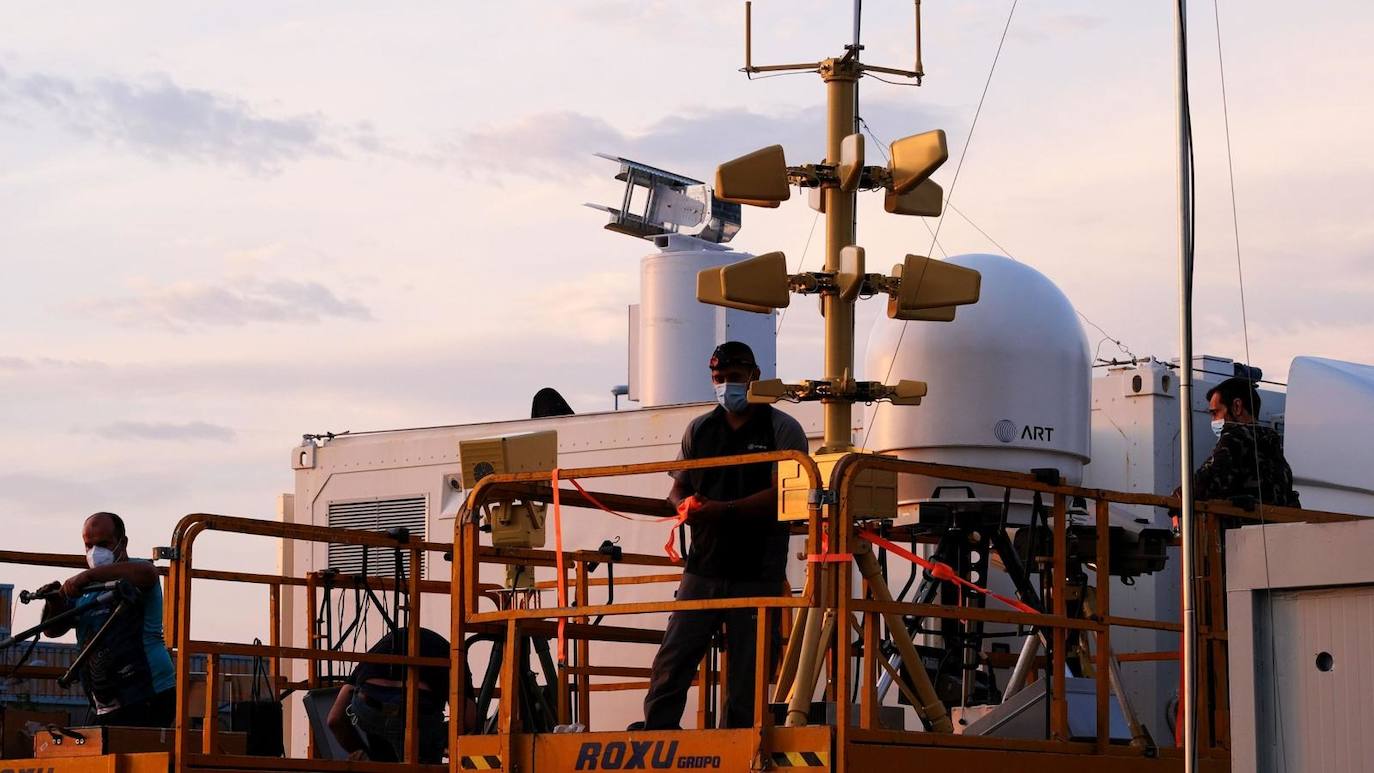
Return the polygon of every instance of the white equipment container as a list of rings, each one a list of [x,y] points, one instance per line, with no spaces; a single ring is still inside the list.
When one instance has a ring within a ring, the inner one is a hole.
[[[642,258],[640,304],[630,309],[630,398],[647,407],[714,401],[715,397],[706,364],[715,345],[728,340],[743,341],[752,347],[764,380],[776,376],[775,313],[759,314],[703,304],[696,300],[697,273],[704,269],[753,257],[722,245],[689,236],[671,234],[654,238],[662,251]]]
[[[906,408],[878,404],[868,407],[864,426],[871,427],[866,448],[915,460],[1025,472],[1035,468],[1057,468],[1067,483],[1080,483],[1084,465],[1090,460],[1091,366],[1087,343],[1071,303],[1051,281],[1031,267],[1000,255],[972,254],[949,257],[949,262],[981,272],[981,297],[975,305],[960,307],[953,322],[903,322],[882,318],[875,324],[868,343],[864,377],[894,384],[899,378],[927,381],[930,392],[919,407]],[[902,475],[898,496],[904,505],[930,497],[936,481]],[[1001,491],[975,489],[975,496],[1001,499]]]
[[[1284,437],[1285,456],[1292,469],[1295,485],[1304,508],[1374,515],[1374,470],[1369,461],[1367,428],[1374,425],[1374,367],[1318,357],[1295,357],[1290,367]]]

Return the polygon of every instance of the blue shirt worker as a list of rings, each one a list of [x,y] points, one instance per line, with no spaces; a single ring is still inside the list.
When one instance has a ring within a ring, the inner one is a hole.
[[[769,462],[676,472],[668,500],[676,508],[690,498],[696,498],[687,521],[692,541],[677,594],[677,600],[778,596],[784,592],[790,530],[777,519],[776,465]],[[652,666],[650,684],[644,704],[644,729],[678,729],[691,683],[716,631],[724,625],[728,655],[725,718],[726,727],[752,727],[757,633],[755,609],[673,611]],[[809,451],[803,427],[793,418],[767,404],[750,404],[747,400],[748,384],[761,376],[750,346],[733,340],[717,346],[709,361],[709,372],[716,391],[718,406],[693,420],[684,431],[679,460],[783,450]]]
[[[171,727],[175,711],[175,672],[162,635],[162,589],[157,570],[150,561],[128,558],[128,537],[123,520],[115,513],[99,512],[88,517],[83,524],[82,535],[89,568],[61,582],[45,586],[45,590],[61,592],[48,596],[42,617],[46,620],[74,607],[90,606],[73,621],[60,622],[43,630],[50,637],[60,636],[75,627],[78,647],[84,649],[112,616],[114,604],[95,604],[97,593],[82,593],[82,588],[99,583],[126,581],[139,593],[134,608],[115,620],[115,624],[100,638],[79,676],[94,710],[96,724],[112,726]]]

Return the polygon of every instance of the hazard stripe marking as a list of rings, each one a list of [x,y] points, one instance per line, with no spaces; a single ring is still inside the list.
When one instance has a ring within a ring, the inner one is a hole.
[[[821,752],[806,752],[772,752],[771,757],[775,767],[784,768],[828,767],[828,754]]]
[[[477,756],[464,756],[460,758],[460,763],[461,769],[468,770],[498,770],[502,769],[501,758],[496,755],[481,755]]]

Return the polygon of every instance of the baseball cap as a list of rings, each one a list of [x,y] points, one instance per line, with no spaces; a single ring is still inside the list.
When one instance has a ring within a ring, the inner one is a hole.
[[[737,341],[727,341],[717,346],[713,352],[709,361],[709,368],[716,369],[733,366],[740,366],[752,368],[757,367],[753,351],[747,344]]]

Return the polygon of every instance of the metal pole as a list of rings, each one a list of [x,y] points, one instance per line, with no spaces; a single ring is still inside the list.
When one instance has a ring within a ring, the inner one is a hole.
[[[1041,642],[1038,633],[1033,633],[1026,638],[1011,675],[1007,681],[1002,697],[1002,702],[1005,702],[1022,689],[1025,685],[1027,677],[1031,671],[1036,657],[1039,653]]]
[[[1180,296],[1180,352],[1179,387],[1182,567],[1183,573],[1182,647],[1183,693],[1180,697],[1183,709],[1183,745],[1185,773],[1197,771],[1198,757],[1196,730],[1197,659],[1196,636],[1193,476],[1192,386],[1192,293],[1189,126],[1187,98],[1186,0],[1176,0],[1178,153]]]
[[[827,160],[838,164],[842,139],[855,131],[855,94],[858,75],[857,51],[852,56],[823,62],[822,74],[827,86],[828,115]],[[839,388],[842,381],[852,379],[854,368],[854,302],[842,300],[837,294],[822,295],[822,308],[824,317],[825,377]],[[854,243],[855,192],[846,192],[835,187],[825,189],[826,245],[825,272],[839,271],[841,249]],[[824,401],[824,452],[852,451],[852,404],[846,397]]]

